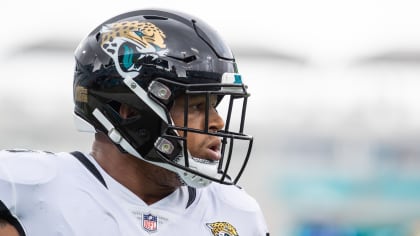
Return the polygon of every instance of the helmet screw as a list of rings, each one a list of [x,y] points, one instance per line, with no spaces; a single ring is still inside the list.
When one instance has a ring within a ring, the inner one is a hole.
[[[138,85],[134,82],[130,84],[130,87],[133,89],[135,89],[137,86]]]
[[[166,90],[162,88],[162,89],[159,90],[159,97],[163,98],[166,97],[167,93],[167,90]]]
[[[171,146],[169,144],[166,144],[162,145],[162,151],[165,152],[170,152],[171,150]]]

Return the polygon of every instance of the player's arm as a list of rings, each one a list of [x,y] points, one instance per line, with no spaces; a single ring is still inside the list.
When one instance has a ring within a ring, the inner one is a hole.
[[[3,219],[0,219],[0,236],[19,236],[19,234],[16,228],[11,224],[7,221]]]

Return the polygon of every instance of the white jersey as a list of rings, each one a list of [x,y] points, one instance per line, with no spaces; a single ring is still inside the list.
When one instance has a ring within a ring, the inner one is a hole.
[[[51,153],[14,150],[16,151],[0,151],[0,218],[5,218],[15,225],[21,235],[32,236],[90,236],[94,235],[109,236],[175,235],[190,236],[209,236],[216,235],[233,236],[237,235],[246,236],[262,236],[269,235],[264,219],[259,206],[256,201],[236,186],[228,186],[214,183],[204,189],[195,189],[184,186],[180,188],[167,197],[151,205],[147,205],[133,193],[106,174],[94,160],[91,156],[78,153]]]

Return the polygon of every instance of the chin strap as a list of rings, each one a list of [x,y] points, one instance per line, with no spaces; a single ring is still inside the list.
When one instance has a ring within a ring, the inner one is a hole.
[[[196,188],[207,187],[212,181],[202,177],[176,167],[170,164],[151,161],[145,158],[138,153],[122,136],[100,110],[96,109],[92,113],[99,122],[105,127],[108,132],[107,135],[115,144],[119,145],[130,154],[139,158],[142,160],[149,162],[153,164],[172,171],[178,174],[183,181],[189,186]],[[194,162],[194,166],[197,170],[200,167],[205,170],[206,174],[210,175],[212,171],[208,170],[209,167],[202,163],[199,163],[191,159],[189,160]],[[189,157],[183,157],[178,161],[182,163],[186,161],[182,160]]]
[[[132,92],[133,92],[144,102],[164,121],[167,123],[168,122],[166,114],[164,110],[161,106],[157,105],[148,95],[146,91],[144,91],[142,87],[137,84],[133,79],[128,76],[123,81]]]
[[[124,139],[122,136],[115,128],[112,124],[99,109],[95,109],[92,114],[107,130],[108,131],[107,135],[115,144],[119,145],[125,150],[131,154],[142,159],[145,159]]]

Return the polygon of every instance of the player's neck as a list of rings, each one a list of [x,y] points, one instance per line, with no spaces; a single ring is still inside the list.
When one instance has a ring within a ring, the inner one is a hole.
[[[168,171],[139,159],[128,154],[121,153],[118,148],[107,139],[106,137],[95,138],[92,148],[92,155],[99,164],[108,174],[143,200],[146,204],[150,205],[164,198],[173,192],[178,187],[176,183],[171,183],[172,175],[165,173],[163,173]],[[158,179],[167,178],[168,185],[165,181],[156,181],[157,177]]]

